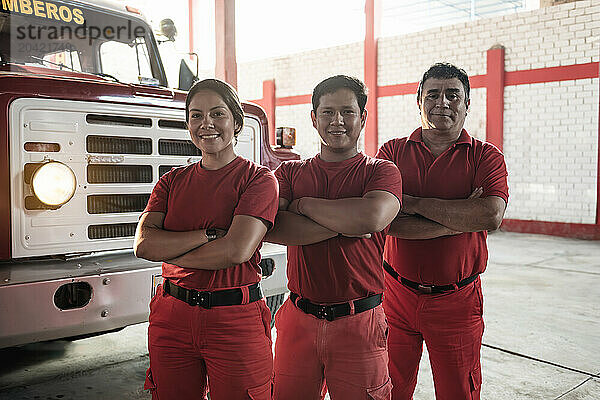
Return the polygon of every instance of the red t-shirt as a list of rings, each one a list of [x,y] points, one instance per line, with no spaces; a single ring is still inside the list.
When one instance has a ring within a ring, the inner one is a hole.
[[[229,165],[217,170],[203,170],[199,162],[188,166],[175,168],[161,177],[154,188],[144,212],[161,212],[166,213],[163,226],[166,231],[187,231],[211,228],[228,229],[235,215],[246,215],[262,219],[272,226],[277,212],[278,204],[278,184],[272,172],[238,155]],[[236,287],[257,283],[261,278],[259,246],[249,261],[226,269],[214,271],[179,267],[168,263],[163,263],[162,275],[176,284],[190,289],[203,290]]]
[[[436,159],[422,141],[421,128],[417,128],[409,137],[393,139],[385,143],[378,152],[377,157],[393,161],[402,172],[404,193],[418,197],[433,197],[443,199],[466,199],[476,187],[484,187],[482,197],[497,196],[508,202],[507,170],[502,153],[493,145],[473,138],[464,129],[457,142]],[[425,284],[443,285],[455,283],[476,273],[481,273],[485,270],[488,256],[487,243],[487,230],[425,240],[413,240],[401,239],[389,236],[386,243],[384,258],[399,274],[407,279]]]
[[[299,246],[288,246],[288,286],[290,290],[315,303],[339,303],[383,292],[384,284],[382,262],[386,228],[383,232],[374,233],[370,239],[349,238],[340,236],[309,245]],[[383,190],[393,194],[400,200],[402,196],[402,181],[399,171],[391,162],[375,159],[360,153],[350,159],[339,162],[324,162],[317,156],[307,160],[283,162],[275,172],[280,188],[280,197],[290,201],[303,197],[312,197],[328,199],[338,199],[364,196],[368,191]]]

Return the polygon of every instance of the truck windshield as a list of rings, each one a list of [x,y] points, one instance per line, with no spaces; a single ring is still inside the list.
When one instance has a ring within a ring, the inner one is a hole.
[[[0,11],[0,60],[4,70],[16,65],[44,67],[52,69],[71,70],[108,76],[122,82],[166,85],[163,69],[157,54],[151,30],[143,20],[95,8],[58,2],[20,2],[8,0],[3,2]]]

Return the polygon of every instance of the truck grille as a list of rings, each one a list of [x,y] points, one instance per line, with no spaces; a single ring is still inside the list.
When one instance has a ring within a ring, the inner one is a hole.
[[[145,209],[154,185],[161,175],[176,167],[199,161],[201,154],[190,140],[184,119],[184,110],[174,108],[182,104],[162,107],[148,105],[36,98],[19,98],[12,102],[9,109],[12,136],[9,145],[11,227],[12,244],[11,255],[16,258],[101,251],[131,248],[140,213]],[[31,185],[32,177],[41,164],[54,160],[69,167],[76,176],[76,189],[72,199],[59,206],[48,206],[38,200]]]
[[[134,236],[137,223],[122,223],[118,224],[114,224],[92,225],[88,226],[88,238],[93,240],[94,239],[121,238]]]
[[[159,139],[159,154],[164,155],[192,156],[201,156],[201,151],[189,140],[163,139]]]
[[[87,209],[88,213],[93,214],[118,213],[137,212],[144,211],[150,195],[148,194],[111,194],[109,195],[91,195],[87,197]]]
[[[159,176],[161,176],[168,172],[172,169],[178,167],[177,165],[163,165],[159,166]]]
[[[88,114],[86,117],[86,121],[88,124],[107,125],[120,126],[143,127],[152,127],[152,118],[129,117],[116,115],[110,115]]]
[[[185,121],[174,120],[170,120],[160,119],[158,122],[158,126],[161,128],[166,128],[177,129],[186,130],[187,132],[187,126]]]
[[[128,137],[106,136],[91,135],[86,138],[87,152],[92,153],[121,154],[141,154],[148,155],[152,154],[152,139],[148,138],[132,138]]]
[[[152,165],[112,165],[92,164],[87,166],[87,179],[88,183],[100,184],[103,183],[152,183]]]

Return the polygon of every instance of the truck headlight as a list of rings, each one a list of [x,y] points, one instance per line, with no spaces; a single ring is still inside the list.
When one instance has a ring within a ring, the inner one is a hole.
[[[43,203],[52,206],[61,206],[70,200],[75,193],[76,185],[76,177],[73,171],[67,165],[55,161],[51,161],[40,166],[33,174],[31,187],[35,196]]]

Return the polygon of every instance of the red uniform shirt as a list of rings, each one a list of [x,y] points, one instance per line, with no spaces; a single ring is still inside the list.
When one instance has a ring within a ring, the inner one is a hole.
[[[386,231],[374,233],[370,239],[359,239],[340,236],[309,245],[301,246],[288,246],[288,263],[287,272],[290,290],[315,303],[339,303],[383,292],[384,286],[382,259]],[[402,180],[398,169],[390,162],[375,159],[360,153],[350,159],[339,162],[324,162],[317,156],[307,160],[285,162],[275,171],[280,187],[280,196],[290,201],[303,197],[312,197],[328,199],[338,199],[354,197],[361,197],[368,192],[376,190],[388,191],[400,199],[402,194]]]
[[[278,206],[278,188],[276,179],[271,171],[239,156],[220,170],[206,170],[201,168],[200,163],[174,169],[162,176],[154,188],[144,212],[162,212],[166,214],[163,225],[165,230],[174,231],[187,231],[211,228],[228,229],[235,215],[246,215],[256,217],[268,222],[272,227]],[[258,282],[261,276],[259,246],[249,261],[233,267],[216,271],[185,268],[163,262],[163,277],[168,278],[175,284],[191,289],[202,290],[237,287]]]
[[[421,128],[417,128],[408,138],[391,139],[380,148],[377,157],[393,161],[402,172],[404,193],[418,197],[433,197],[443,199],[465,199],[478,187],[484,187],[482,197],[497,196],[508,202],[507,170],[502,153],[492,145],[471,137],[464,129],[457,142],[436,159],[422,141]],[[485,270],[488,256],[487,245],[487,230],[425,240],[413,240],[401,239],[389,236],[386,243],[384,258],[399,274],[407,279],[425,284],[443,285],[454,283]]]

